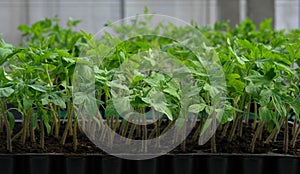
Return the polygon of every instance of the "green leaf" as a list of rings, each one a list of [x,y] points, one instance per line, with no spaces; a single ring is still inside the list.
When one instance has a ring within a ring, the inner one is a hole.
[[[269,101],[270,102],[272,94],[272,91],[268,89],[263,89],[262,91],[261,89],[259,103],[261,105],[268,105]]]
[[[169,94],[174,97],[178,100],[180,100],[180,97],[176,89],[172,88],[170,88],[170,87],[165,89],[162,91],[168,94]]]
[[[199,104],[194,104],[190,106],[189,105],[188,111],[192,113],[197,113],[195,114],[199,113],[205,109],[206,105],[207,104],[201,103]]]
[[[88,116],[93,117],[95,117],[97,110],[97,106],[95,97],[91,96],[89,96],[85,99],[84,104],[84,106],[83,104],[85,110],[87,111]]]
[[[205,108],[205,112],[209,115],[211,115],[213,111],[213,106],[211,106],[207,105]]]
[[[228,79],[239,79],[240,77],[240,75],[238,74],[233,74],[235,73],[231,74],[228,76]]]
[[[275,38],[271,41],[271,45],[273,48],[278,47],[284,43],[285,43],[286,39],[284,37],[280,36]]]
[[[116,110],[113,102],[109,102],[109,103],[105,109],[105,116],[106,118],[111,117],[113,117],[119,115],[119,114]],[[119,113],[122,114],[122,113],[123,112]]]
[[[57,105],[58,106],[62,109],[65,109],[66,108],[66,104],[64,100],[62,100],[64,99],[60,97],[56,95],[52,97],[54,98],[51,100],[53,104]]]
[[[245,90],[247,93],[252,94],[258,93],[259,89],[259,86],[253,85],[255,84],[251,82],[246,86]]]
[[[119,51],[121,52],[119,54],[122,59],[126,59],[125,55],[123,51]]]
[[[136,75],[136,77],[135,75],[131,83],[133,87],[135,84],[136,86],[136,84],[144,79],[144,77],[140,75]]]
[[[232,86],[235,90],[239,92],[243,92],[245,87],[245,83],[239,80],[235,79],[231,79],[228,81],[228,85]]]
[[[71,27],[76,26],[83,21],[79,20],[74,20],[71,18],[69,18],[67,24],[68,27]]]
[[[76,63],[76,61],[72,58],[63,57],[63,61],[64,60],[69,63]]]
[[[272,28],[272,18],[270,18],[265,20],[259,24],[260,30],[260,31],[264,32],[266,30],[272,30],[270,31],[274,30]]]
[[[26,110],[32,108],[32,106],[34,102],[34,101],[30,99],[26,99],[25,95],[23,98],[23,104],[24,108],[22,109]]]
[[[31,125],[34,130],[37,126],[37,123],[38,115],[39,114],[35,113],[31,116]]]
[[[280,115],[281,117],[285,117],[287,112],[285,107],[285,103],[282,101],[278,95],[273,95],[272,98],[273,103],[276,109]]]
[[[148,104],[152,107],[157,111],[163,113],[171,120],[173,120],[173,118],[171,110],[167,107],[167,103],[165,102],[164,95],[160,92],[155,90],[151,90],[149,93],[149,96],[147,97],[142,98],[142,102],[143,101]]]
[[[4,67],[0,70],[2,71],[1,74],[2,75],[4,75],[4,78],[9,81],[13,81],[12,77],[7,74]]]
[[[48,97],[43,98],[41,99],[42,105],[47,105],[51,102],[50,101]]]
[[[125,85],[123,85],[119,83],[115,80],[114,81],[110,81],[108,84],[111,88],[124,89],[122,90],[129,91],[129,88]]]
[[[230,47],[229,48],[229,49],[234,56],[238,62],[239,64],[244,65],[245,63],[245,62],[249,61],[246,57],[242,56],[238,56],[236,52]]]
[[[10,54],[13,52],[11,48],[0,48],[0,60],[5,58]],[[2,65],[1,63],[0,65]]]
[[[298,98],[290,102],[289,103],[290,107],[292,108],[295,113],[297,121],[298,119],[299,121],[300,109],[300,99]]]
[[[19,30],[25,33],[28,33],[30,30],[29,26],[26,24],[22,24],[18,26],[18,30]]]
[[[10,129],[13,130],[15,123],[15,119],[13,114],[9,111],[6,113],[8,113],[9,125]]]
[[[288,73],[293,74],[294,74],[294,73],[291,68],[281,63],[275,62],[274,61],[275,66],[276,64],[279,70],[282,70]]]
[[[249,41],[245,39],[243,40],[237,40],[237,43],[244,48],[252,49],[254,46],[255,45],[251,45],[253,44],[249,42]]]
[[[151,86],[156,87],[160,86],[160,82],[163,81],[165,81],[165,77],[161,74],[154,72],[152,72],[150,78],[147,78],[143,80]]]
[[[45,93],[47,92],[47,90],[44,86],[40,85],[29,85],[27,86],[37,91]]]
[[[173,118],[171,110],[168,108],[166,103],[165,102],[161,102],[159,103],[152,103],[151,106],[157,111],[163,113],[167,116],[169,120],[173,120]]]
[[[276,76],[277,78],[277,74],[274,67],[272,67],[265,75],[266,79],[270,81],[274,79]]]
[[[6,87],[4,88],[0,88],[0,97],[8,97],[12,94],[14,93],[14,89],[10,87]]]
[[[44,119],[44,124],[46,128],[47,134],[49,135],[51,131],[51,127],[48,121],[47,123]]]
[[[51,127],[49,123],[49,119],[48,115],[45,110],[42,110],[43,116],[43,121],[46,128],[47,134],[49,135],[51,131]]]
[[[222,118],[221,120],[221,124],[224,124],[233,120],[233,116],[234,112],[240,112],[240,113],[244,112],[236,108],[231,106],[230,103],[227,103],[224,108],[225,109],[221,109],[221,111],[218,111],[218,109],[216,110],[218,114],[220,112],[222,113],[223,111],[223,114],[221,118]]]
[[[116,98],[112,98],[112,104],[111,108],[117,108],[117,110],[119,113],[120,114],[124,114],[122,113],[130,111],[130,101],[129,97],[114,97]]]
[[[261,121],[266,121],[271,119],[272,118],[271,111],[272,110],[270,110],[265,106],[261,106],[263,107],[259,107],[259,116]]]

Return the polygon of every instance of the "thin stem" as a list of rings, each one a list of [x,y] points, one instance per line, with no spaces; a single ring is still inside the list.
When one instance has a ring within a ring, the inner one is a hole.
[[[159,122],[162,122],[162,118],[161,118],[156,122],[154,122],[154,126],[155,125],[153,130],[152,131],[149,136],[149,139],[151,139],[155,136],[153,135],[157,135],[158,137],[159,131],[159,127],[158,126]]]
[[[280,130],[280,129],[282,126],[284,122],[284,118],[281,118],[279,121],[279,129],[276,127],[275,126],[271,133],[267,138],[265,142],[265,144],[269,144],[270,142]]]
[[[226,135],[230,124],[230,122],[227,122],[223,128],[223,130],[221,136],[222,140]]]
[[[68,101],[67,106],[67,114],[68,120],[66,124],[65,131],[64,129],[63,135],[61,140],[61,144],[64,145],[65,145],[66,138],[68,134],[68,131],[72,130],[69,128],[72,127],[72,110],[71,105]]]
[[[294,119],[294,121],[292,129],[292,134],[293,136],[296,132],[297,126],[297,119]]]
[[[22,131],[23,129],[22,136],[22,140],[21,138],[22,145],[24,145],[26,141],[27,130],[28,122],[28,118],[29,120],[27,113],[26,115],[26,111],[23,119],[23,127]]]
[[[249,115],[251,108],[251,97],[250,95],[249,103],[247,107],[247,113],[245,119],[245,124],[248,125],[249,121]]]
[[[288,124],[288,116],[286,116],[285,119],[285,124],[284,139],[284,145],[283,149],[285,153],[288,153],[288,149],[289,139],[288,135],[289,137],[289,134],[288,127],[289,129]]]
[[[239,120],[238,131],[238,136],[241,137],[242,137],[243,133],[243,119],[241,119]]]
[[[0,117],[0,133],[2,133],[5,125],[3,118],[5,116],[3,115],[1,116]]]
[[[181,148],[184,153],[186,150],[186,139],[184,138],[184,140],[181,145]],[[185,136],[186,132],[186,127],[187,125],[186,124],[188,123],[184,122],[182,135],[180,135],[184,137]]]
[[[10,152],[12,152],[12,143],[11,136],[12,132],[11,134],[11,129],[9,125],[9,122],[7,118],[6,113],[7,110],[5,104],[2,103],[2,114],[4,121],[3,119],[6,128],[7,138],[6,136],[7,140],[7,150]]]
[[[260,142],[262,140],[262,136],[263,130],[262,128],[259,132],[258,139]],[[267,128],[267,125],[266,126]]]
[[[254,153],[256,140],[258,136],[260,131],[261,131],[262,128],[263,130],[264,122],[260,121],[258,127],[255,132],[255,133],[251,142],[251,146],[250,144],[251,148],[251,153]]]
[[[30,128],[31,126],[31,142],[35,143],[36,142],[35,137],[35,130],[32,126],[31,124]]]
[[[281,127],[283,127],[284,121],[284,117],[283,120],[281,124],[280,123],[280,128],[276,133],[273,140],[275,143],[277,140],[277,138],[280,132]]]
[[[136,124],[132,124],[131,127],[128,137],[126,144],[130,144],[131,140],[133,136],[134,131],[136,128]]]
[[[17,134],[13,136],[12,141],[12,142],[19,138],[22,134],[23,133],[23,129],[21,130],[17,133]]]
[[[122,131],[122,140],[124,136],[124,139],[128,130],[129,125],[129,121],[123,119],[124,122],[125,120],[125,126]]]
[[[193,143],[195,141],[196,141],[197,138],[200,133],[201,130],[203,125],[204,119],[204,113],[203,111],[201,116],[199,125],[192,138]]]
[[[76,116],[75,115],[74,122],[73,127],[74,125],[73,130],[74,130],[73,135],[73,149],[75,153],[77,150],[77,130],[78,120]]]
[[[102,128],[100,139],[101,142],[104,142],[106,135],[107,129],[108,129],[105,125],[103,130]],[[94,135],[90,136],[93,138]],[[93,132],[92,131],[92,133],[93,133]]]
[[[95,140],[96,128],[97,125],[96,122],[93,122],[91,128],[91,130],[90,135],[92,140]]]
[[[40,136],[40,146],[44,151],[44,139],[45,135],[44,128],[44,124],[42,119],[42,115],[40,118],[40,129],[41,127]]]
[[[214,133],[211,139],[211,152],[213,153],[217,153],[216,142],[216,136]]]
[[[147,127],[146,120],[146,116],[147,115],[143,114],[143,119],[142,117],[143,121],[143,140],[146,140],[148,136]],[[143,142],[145,152],[147,152],[147,141],[142,141],[142,144]]]
[[[57,107],[57,114],[58,112],[57,122],[55,128],[55,138],[57,138],[58,140],[59,137],[60,123],[61,122],[60,119],[61,118],[60,107]]]
[[[213,133],[213,135],[211,141],[211,152],[213,153],[217,153],[216,142],[216,133]],[[216,113],[217,112],[213,111],[212,124],[213,125],[212,128],[213,130],[210,131],[216,131],[214,130],[216,127]]]
[[[111,118],[111,127],[113,130],[114,124],[113,125],[114,122],[114,116],[111,116],[110,120]]]
[[[234,135],[236,131],[236,128],[238,123],[237,112],[232,113],[235,114],[233,116],[233,120],[234,120],[232,128],[230,134],[228,138],[228,140],[230,143],[233,139]]]
[[[64,131],[63,134],[61,142],[62,145],[65,145],[66,138],[68,133],[68,131],[71,136],[72,134],[72,107],[70,102],[67,102],[67,118],[68,120]],[[65,66],[65,70],[66,80],[65,78],[67,88],[66,89],[66,96],[70,96],[70,90],[68,90],[69,82],[70,78],[69,80],[69,73],[67,68]]]
[[[296,141],[298,136],[300,132],[300,124],[298,124],[298,126],[295,132],[291,141],[291,144],[294,149],[295,147]]]
[[[115,123],[113,127],[113,131],[116,132],[116,131],[119,126],[119,116],[116,116],[116,118]]]
[[[164,134],[170,129],[172,128],[172,127],[175,123],[175,121],[170,121],[167,127],[163,130],[161,134],[163,135]]]
[[[254,102],[254,117],[252,127],[253,130],[255,130],[257,122],[257,104],[258,103]]]

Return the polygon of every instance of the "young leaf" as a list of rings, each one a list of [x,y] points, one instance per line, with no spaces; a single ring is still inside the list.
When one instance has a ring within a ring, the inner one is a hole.
[[[35,129],[37,125],[38,114],[36,113],[34,113],[31,117],[31,124],[33,129]]]
[[[15,123],[15,118],[13,114],[9,111],[6,113],[8,113],[9,125],[10,129],[13,130]]]
[[[37,91],[46,93],[47,92],[45,87],[41,85],[29,85],[27,86]]]
[[[51,127],[49,123],[49,122],[44,119],[44,124],[46,128],[47,134],[49,135],[51,131]]]
[[[10,87],[6,87],[4,88],[0,88],[0,97],[8,97],[12,94],[14,93],[14,89]]]
[[[265,106],[263,106],[259,108],[259,116],[261,120],[262,121],[266,121],[271,119],[271,110],[270,110]]]
[[[204,110],[206,106],[206,104],[202,103],[198,104],[194,104],[190,106],[189,106],[188,110],[189,112],[197,114]]]

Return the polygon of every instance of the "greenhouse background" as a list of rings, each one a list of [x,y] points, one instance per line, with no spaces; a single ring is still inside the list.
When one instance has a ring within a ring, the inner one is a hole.
[[[273,18],[273,24],[276,29],[284,29],[288,30],[300,27],[300,2],[297,0],[212,0],[125,0],[87,0],[85,1],[79,0],[0,0],[0,30],[3,38],[7,41],[16,45],[20,42],[20,38],[17,26],[23,23],[31,24],[46,17],[52,18],[56,16],[60,18],[62,24],[66,22],[69,17],[82,20],[82,22],[77,29],[82,29],[88,32],[94,33],[100,30],[107,21],[113,22],[123,18],[143,13],[144,6],[149,7],[149,12],[154,13],[167,15],[181,19],[188,22],[193,20],[202,25],[212,24],[216,21],[230,19],[232,26],[248,17],[252,18],[256,24],[265,18]]]

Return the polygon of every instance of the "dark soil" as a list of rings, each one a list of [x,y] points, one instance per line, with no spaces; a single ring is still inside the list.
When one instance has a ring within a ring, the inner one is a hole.
[[[35,143],[31,142],[29,138],[27,140],[24,146],[21,142],[20,138],[14,141],[13,144],[13,152],[11,153],[64,153],[69,154],[74,153],[73,146],[73,136],[69,136],[67,137],[65,145],[61,145],[60,141],[61,137],[59,137],[59,139],[56,138],[52,135],[47,135],[45,138],[45,148],[44,150],[40,148],[40,143],[39,145],[40,138],[38,137],[40,137],[38,133],[36,133],[36,141]],[[79,135],[77,136],[78,144],[77,146],[78,148],[76,153],[80,154],[83,153],[96,153],[94,152],[102,153],[101,149],[97,148],[85,135],[79,132],[78,133]],[[7,133],[4,132],[0,133],[0,141],[4,143],[0,143],[0,153],[9,153],[6,149],[6,134]],[[22,128],[22,127],[21,123],[17,123],[19,124],[16,124],[13,132],[15,133],[19,132]],[[61,126],[61,134],[59,135],[62,135],[63,130],[63,126]]]
[[[71,155],[74,154],[78,154],[82,155],[86,154],[97,153],[105,154],[106,153],[97,147],[82,133],[78,130],[77,143],[77,150],[78,151],[74,152],[73,147],[73,136],[67,136],[66,143],[63,147],[60,143],[61,136],[58,140],[53,135],[49,135],[45,137],[45,149],[41,149],[39,143],[39,135],[40,134],[36,133],[36,142],[32,143],[29,137],[25,145],[21,145],[20,138],[13,142],[13,154],[18,153],[62,153]],[[251,153],[251,149],[250,145],[254,132],[250,126],[244,125],[242,137],[235,136],[233,140],[229,143],[226,136],[223,140],[221,137],[221,132],[219,129],[216,133],[216,144],[218,153]],[[265,144],[263,140],[265,140],[269,135],[268,131],[264,131],[263,134],[262,141],[257,140],[254,154],[271,153],[276,153],[283,154],[283,130],[281,130],[276,141],[269,144]],[[175,154],[182,153],[202,153],[200,152],[211,153],[211,144],[209,140],[206,144],[201,146],[197,144],[198,140],[195,142],[191,141],[193,135],[199,123],[197,123],[194,130],[191,132],[186,140],[186,150],[187,151],[183,152],[180,145],[169,153]],[[0,153],[9,153],[6,149],[6,134],[4,131],[0,133],[0,141],[2,142],[0,145]],[[296,148],[289,148],[288,154],[293,155],[300,156],[300,141],[296,141]],[[16,123],[13,133],[15,134],[20,131],[22,127],[21,123]],[[148,126],[148,136],[152,130],[153,126]],[[162,131],[166,127],[167,123],[163,123],[161,129]],[[60,136],[64,130],[62,124]],[[291,124],[289,132],[291,132],[292,126]],[[135,136],[133,139],[141,139]],[[228,134],[230,130],[230,126],[228,132]]]

